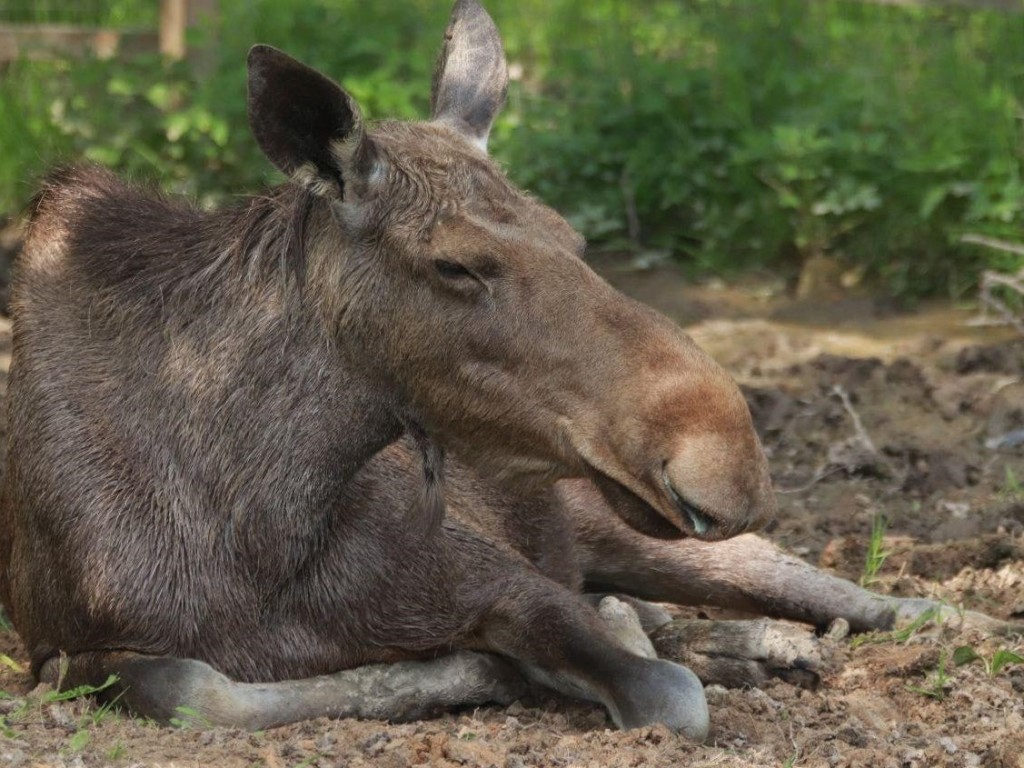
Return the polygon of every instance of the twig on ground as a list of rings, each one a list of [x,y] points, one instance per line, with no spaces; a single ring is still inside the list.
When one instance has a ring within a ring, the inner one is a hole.
[[[1009,325],[1024,335],[1024,318],[1005,301],[995,293],[999,288],[1019,295],[1024,299],[1024,268],[1015,273],[1005,273],[992,270],[983,271],[980,278],[979,290],[980,316],[971,321],[971,325]],[[1024,256],[1024,245],[975,234],[966,234],[961,237],[961,242],[978,245],[1013,254]],[[991,318],[990,313],[996,316]]]
[[[879,476],[887,477],[892,475],[892,469],[875,445],[865,428],[859,414],[853,406],[851,399],[845,388],[837,384],[832,387],[832,393],[838,397],[853,423],[854,436],[830,446],[828,453],[828,465],[842,467],[849,475],[858,472],[872,472]]]
[[[977,234],[966,234],[961,237],[961,242],[971,244],[976,244],[1002,251],[1024,256],[1024,244],[1020,244],[1012,242]]]
[[[836,465],[829,468],[827,463],[820,466],[815,472],[814,476],[808,481],[802,485],[790,488],[776,488],[776,493],[789,494],[801,493],[808,490],[825,478],[842,470],[844,468]]]
[[[854,428],[854,436],[830,445],[826,461],[817,467],[811,479],[802,485],[790,488],[776,488],[777,492],[785,494],[793,494],[805,492],[830,475],[843,471],[850,475],[860,472],[873,473],[882,477],[892,476],[892,469],[869,436],[858,413],[855,409],[847,392],[841,385],[833,385],[832,394],[838,396],[852,420]]]
[[[835,384],[832,388],[832,392],[839,397],[845,409],[852,419],[857,437],[867,450],[874,453],[878,453],[877,449],[864,427],[859,414],[854,408],[849,396],[844,387]]]

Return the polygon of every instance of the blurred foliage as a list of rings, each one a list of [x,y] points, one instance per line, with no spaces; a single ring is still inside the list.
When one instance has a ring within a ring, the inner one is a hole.
[[[0,23],[40,23],[150,27],[156,26],[159,15],[159,5],[158,1],[138,0],[0,0]]]
[[[763,268],[793,276],[808,257],[826,253],[906,298],[938,292],[958,295],[975,284],[980,268],[1018,269],[1021,257],[959,243],[963,232],[1020,240],[1024,222],[1024,14],[950,8],[892,6],[837,0],[488,0],[505,38],[514,76],[508,105],[490,144],[514,180],[564,212],[589,238],[609,247],[670,253],[702,272]],[[0,82],[0,211],[25,204],[39,169],[59,159],[88,158],[210,203],[275,180],[245,128],[245,50],[255,40],[276,45],[339,79],[371,117],[426,117],[430,75],[449,8],[444,0],[222,0],[218,24],[199,31],[192,43],[204,52],[194,65],[163,63],[159,58],[12,64]],[[123,10],[144,0],[117,0]]]

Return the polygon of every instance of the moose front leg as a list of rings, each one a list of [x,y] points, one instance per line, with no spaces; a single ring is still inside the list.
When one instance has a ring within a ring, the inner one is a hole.
[[[842,616],[854,631],[890,628],[898,613],[892,600],[869,592],[785,553],[764,539],[750,533],[723,541],[709,543],[690,538],[661,540],[639,534],[623,522],[594,487],[577,483],[560,489],[561,500],[575,527],[581,569],[590,591],[620,592],[653,601],[687,605],[710,605],[807,623],[821,627]]]
[[[712,544],[693,539],[659,540],[638,534],[619,519],[596,490],[576,483],[560,496],[574,523],[579,545],[580,564],[589,589],[596,591],[621,592],[647,600],[687,605],[710,605],[825,627],[838,617],[846,620],[854,632],[891,628],[897,623],[912,620],[930,609],[942,612],[950,619],[961,619],[989,633],[1021,631],[1021,626],[968,611],[965,615],[931,600],[878,595],[787,554],[763,538],[748,534]]]
[[[625,528],[613,533],[615,555],[604,546],[611,543],[607,536],[585,541],[583,547],[587,554],[582,565],[589,588],[604,591],[618,591],[648,600],[686,605],[709,605],[824,627],[837,618],[845,618],[853,631],[891,628],[897,618],[898,606],[895,599],[869,592],[848,581],[831,575],[797,558],[784,553],[765,539],[749,534],[722,542],[708,543],[690,539],[663,541],[644,538]]]
[[[477,626],[475,648],[499,653],[513,659],[530,679],[568,695],[602,703],[618,727],[631,728],[661,723],[692,739],[703,742],[709,727],[708,711],[701,683],[691,671],[676,663],[646,656],[633,650],[614,620],[609,622],[577,594],[535,573],[523,572],[505,582],[505,594],[496,601]]]

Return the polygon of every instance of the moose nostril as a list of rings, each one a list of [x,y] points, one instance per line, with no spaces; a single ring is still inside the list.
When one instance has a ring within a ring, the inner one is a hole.
[[[669,479],[665,468],[663,468],[663,482],[671,498],[678,508],[686,514],[697,535],[705,535],[714,525],[714,520],[699,508],[687,500],[678,492]]]

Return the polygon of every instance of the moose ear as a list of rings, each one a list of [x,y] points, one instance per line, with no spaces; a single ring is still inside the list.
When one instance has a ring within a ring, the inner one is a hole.
[[[490,129],[505,100],[508,81],[508,72],[501,38],[493,21],[477,0],[456,0],[445,35],[445,41],[435,70],[432,88],[432,119],[449,123],[485,150]]]
[[[365,175],[372,162],[372,145],[365,135],[358,106],[342,88],[325,76],[271,46],[255,44],[248,53],[248,114],[250,126],[260,148],[275,166],[295,180],[321,195],[342,195],[346,182]]]

